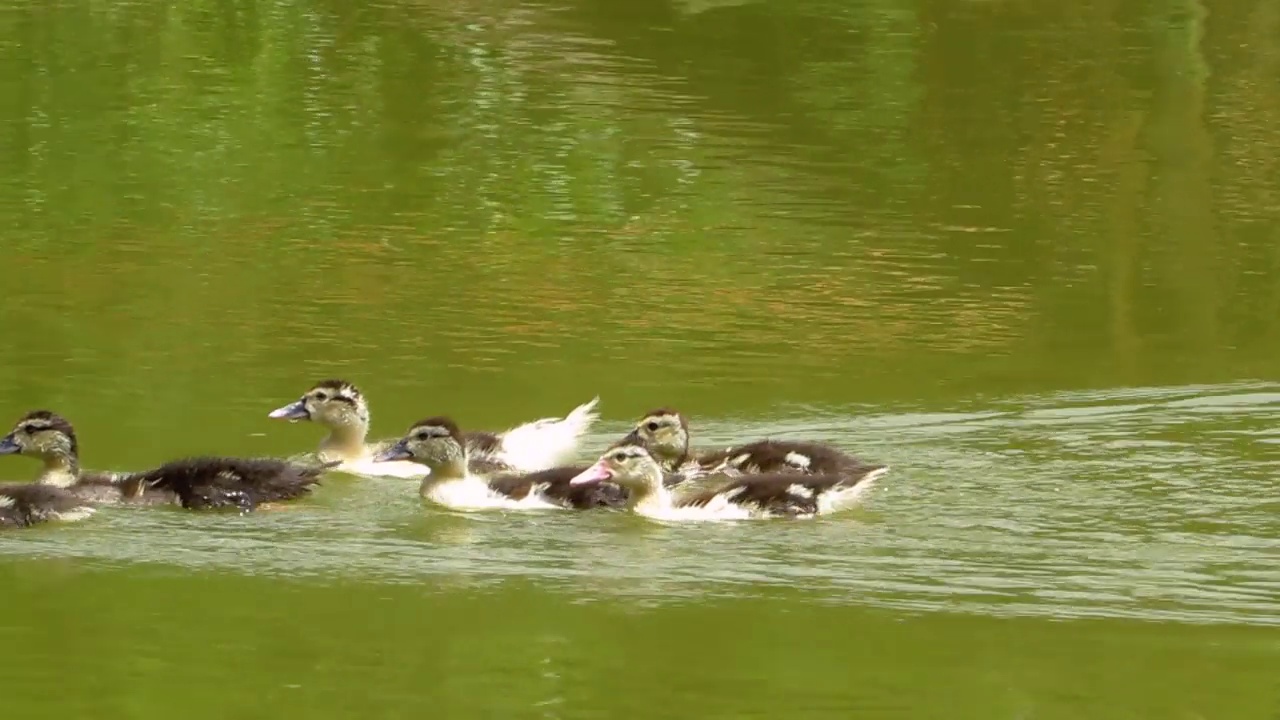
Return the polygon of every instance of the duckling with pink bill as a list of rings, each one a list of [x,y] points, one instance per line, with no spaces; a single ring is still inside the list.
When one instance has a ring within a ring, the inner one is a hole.
[[[491,457],[472,458],[465,436],[451,418],[438,416],[416,422],[404,437],[373,457],[373,462],[414,462],[429,468],[430,472],[420,483],[420,495],[426,500],[448,508],[466,510],[491,509],[535,509],[620,507],[626,504],[627,492],[613,483],[599,483],[589,486],[571,486],[569,480],[586,469],[583,465],[554,467],[527,473]]]
[[[888,466],[860,466],[858,470],[849,474],[801,474],[786,472],[744,474],[730,479],[716,487],[685,494],[674,493],[664,482],[664,469],[644,445],[625,439],[609,449],[591,466],[570,480],[570,486],[585,486],[604,482],[615,483],[629,491],[628,505],[635,513],[659,520],[711,520],[758,519],[778,517],[805,518],[828,514],[852,507],[873,482],[888,471]]]
[[[858,477],[877,471],[887,471],[887,467],[869,463],[832,446],[811,441],[766,438],[720,449],[696,452],[691,449],[688,422],[684,415],[674,409],[662,408],[645,414],[623,441],[644,446],[666,473],[665,485],[671,486],[716,475],[736,476],[769,473],[792,473],[804,475],[832,475]]]

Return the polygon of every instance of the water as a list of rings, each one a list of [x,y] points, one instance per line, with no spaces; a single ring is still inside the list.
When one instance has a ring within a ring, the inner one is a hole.
[[[1061,8],[999,3],[656,2],[426,5],[244,2],[12,5],[0,11],[0,413],[52,407],[76,424],[88,468],[140,468],[193,452],[286,455],[315,447],[321,431],[264,417],[323,377],[354,380],[371,400],[374,438],[392,437],[420,417],[448,412],[465,428],[494,429],[566,411],[599,393],[604,418],[582,447],[586,460],[651,408],[671,404],[690,415],[695,444],[714,445],[770,434],[826,440],[893,468],[857,510],[811,522],[663,524],[617,513],[448,513],[423,507],[410,481],[333,476],[304,504],[246,517],[112,508],[81,524],[0,535],[8,707],[32,716],[595,717],[625,713],[687,717],[1270,718],[1280,712],[1280,381],[1280,182],[1276,180],[1280,14],[1273,2],[1093,2]],[[1,458],[0,480],[26,479],[34,462]]]

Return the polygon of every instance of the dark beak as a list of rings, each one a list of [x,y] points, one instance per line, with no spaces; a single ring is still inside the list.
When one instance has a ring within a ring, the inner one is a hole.
[[[644,439],[640,434],[638,428],[632,430],[623,438],[622,443],[632,444],[643,447],[647,447],[647,444]]]
[[[401,460],[411,460],[412,456],[407,447],[406,441],[402,439],[392,446],[376,454],[372,459],[373,462],[387,462]]]
[[[284,419],[294,422],[301,420],[310,420],[310,414],[305,405],[304,401],[301,399],[295,402],[277,409],[269,413],[268,417],[275,419]]]
[[[16,442],[12,433],[0,438],[0,455],[9,454],[17,454],[21,452],[21,448]]]

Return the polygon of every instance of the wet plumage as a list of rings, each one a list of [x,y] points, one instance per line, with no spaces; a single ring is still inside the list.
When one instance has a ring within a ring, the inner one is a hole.
[[[584,464],[553,468],[532,473],[516,474],[498,474],[487,479],[488,484],[496,491],[517,500],[525,498],[532,492],[536,492],[569,508],[580,509],[607,507],[625,507],[627,499],[627,491],[613,483],[604,483],[593,485],[571,485],[570,481],[589,467]]]
[[[594,464],[570,480],[571,485],[589,486],[601,482],[613,482],[630,491],[628,505],[637,513],[659,519],[737,519],[775,517],[810,517],[839,509],[850,502],[872,481],[885,472],[885,468],[874,468],[843,475],[820,475],[785,472],[742,475],[728,479],[711,488],[678,494],[663,482],[663,469],[657,460],[645,446],[627,438],[612,446]]]
[[[155,469],[131,475],[129,479],[149,491],[157,490],[172,493],[184,508],[198,510],[234,507],[248,512],[266,503],[295,500],[309,494],[326,466],[304,466],[277,459],[259,458],[195,457],[167,463]]]
[[[23,528],[45,522],[72,521],[86,518],[94,513],[94,508],[74,493],[58,487],[35,484],[25,484],[7,483],[0,486],[0,528]]]
[[[710,476],[770,473],[792,473],[804,475],[860,475],[886,467],[869,463],[838,449],[818,442],[771,439],[758,440],[721,449],[696,452],[690,449],[690,436],[687,419],[679,412],[670,408],[661,408],[644,414],[624,440],[646,447],[664,470],[666,486],[670,487],[689,480],[705,480]]]
[[[178,460],[141,472],[82,471],[79,460],[79,442],[71,422],[51,411],[37,410],[24,415],[9,434],[0,439],[0,453],[30,456],[44,464],[32,487],[54,488],[82,502],[92,504],[124,503],[177,504],[192,510],[232,507],[249,512],[265,502],[294,500],[309,493],[323,471],[337,463],[306,466],[271,458],[198,457]]]

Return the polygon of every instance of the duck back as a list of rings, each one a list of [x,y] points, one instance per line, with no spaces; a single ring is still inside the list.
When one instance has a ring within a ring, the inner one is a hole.
[[[35,484],[0,484],[0,527],[20,528],[55,520],[78,520],[93,514],[95,509],[75,494],[59,487]]]
[[[537,492],[549,500],[574,509],[585,509],[605,507],[620,508],[626,505],[629,495],[627,490],[613,483],[606,482],[572,486],[570,480],[587,469],[587,465],[557,467],[531,473],[513,473],[498,475],[489,479],[489,485],[495,491],[517,500],[525,499],[531,492]]]
[[[81,500],[95,504],[141,503],[148,504],[164,504],[176,502],[176,496],[172,493],[160,490],[149,490],[142,486],[135,474],[98,471],[86,471],[81,473],[76,482],[64,488]]]
[[[166,491],[174,494],[185,509],[199,510],[233,507],[249,512],[266,502],[294,500],[309,494],[324,470],[340,464],[336,462],[319,465],[301,465],[278,459],[266,458],[249,459],[213,457],[197,457],[171,462],[133,477],[146,492]]]
[[[684,507],[705,507],[714,502],[721,501],[748,508],[769,515],[794,516],[806,516],[818,514],[824,507],[823,496],[852,490],[861,483],[879,475],[876,471],[858,473],[842,475],[831,474],[803,475],[792,472],[763,473],[739,477],[714,489],[704,491],[682,499],[679,504]]]
[[[707,453],[699,458],[699,464],[704,468],[740,473],[746,475],[765,473],[798,473],[820,475],[855,475],[882,467],[868,464],[857,458],[833,447],[813,442],[765,439]]]
[[[497,454],[501,450],[502,441],[498,434],[486,431],[468,431],[461,434],[465,445],[469,454],[489,456]]]

